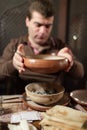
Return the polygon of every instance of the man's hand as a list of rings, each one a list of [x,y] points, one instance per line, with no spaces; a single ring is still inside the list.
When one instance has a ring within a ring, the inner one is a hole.
[[[69,62],[70,65],[69,66],[66,71],[68,72],[71,68],[73,65],[73,61],[74,63],[73,59],[73,55],[70,49],[66,47],[62,49],[57,53],[58,56],[62,56],[67,58]]]
[[[24,56],[23,45],[24,44],[20,44],[17,49],[17,50],[14,55],[13,60],[13,65],[19,72],[20,73],[24,71],[25,71],[24,65],[23,54]]]

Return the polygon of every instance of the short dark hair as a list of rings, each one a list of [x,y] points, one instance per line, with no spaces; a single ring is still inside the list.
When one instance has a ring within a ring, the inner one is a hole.
[[[29,6],[28,10],[28,14],[27,15],[29,18],[30,20],[32,17],[32,13],[33,11],[37,11],[38,12],[46,18],[49,17],[54,16],[54,11],[55,13],[54,8],[54,6],[51,0],[32,0],[32,1]]]

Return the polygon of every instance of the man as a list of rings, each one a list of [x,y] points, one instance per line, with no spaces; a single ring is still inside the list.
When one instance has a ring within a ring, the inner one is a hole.
[[[56,38],[51,37],[51,33],[53,25],[54,19],[54,8],[52,4],[49,0],[34,0],[30,5],[28,10],[28,14],[26,18],[26,25],[28,29],[28,35],[20,37],[21,38],[12,40],[10,44],[6,47],[0,60],[0,77],[4,77],[9,76],[14,78],[14,76],[17,80],[19,79],[21,80],[21,84],[19,84],[19,86],[20,90],[24,91],[24,88],[26,84],[33,82],[58,82],[63,85],[64,85],[64,79],[65,74],[67,74],[74,79],[78,81],[79,80],[84,76],[84,72],[83,65],[79,62],[75,60],[74,61],[73,55],[70,49],[60,40]],[[22,55],[28,55],[47,54],[51,54],[53,50],[56,50],[58,56],[62,56],[66,57],[69,61],[70,65],[69,66],[66,70],[49,75],[50,74],[45,74],[37,73],[33,72],[26,68],[25,68]]]

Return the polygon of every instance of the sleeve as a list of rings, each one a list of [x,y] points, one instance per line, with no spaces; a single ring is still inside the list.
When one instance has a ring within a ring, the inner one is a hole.
[[[0,78],[5,78],[3,77],[14,75],[14,73],[17,73],[17,71],[14,67],[12,61],[13,63],[12,58],[13,60],[13,56],[16,50],[16,43],[17,45],[16,40],[11,40],[11,41],[6,47],[3,52],[2,56],[0,58]]]
[[[74,78],[80,78],[80,79],[84,77],[85,72],[84,71],[84,67],[82,63],[76,60],[74,60],[74,63],[72,67],[69,72],[69,75],[73,77]]]
[[[84,67],[82,63],[76,59],[76,56],[74,56],[74,63],[72,67],[68,73],[68,75],[76,79],[82,79],[84,76],[85,72],[84,71]],[[56,42],[59,44],[57,44],[59,49],[59,50],[65,47],[67,47],[69,46],[65,43],[64,43],[60,40]],[[71,49],[71,51],[73,50],[69,47]]]
[[[74,63],[72,67],[68,73],[68,75],[76,79],[82,79],[84,77],[85,71],[84,73],[84,68],[83,64],[79,61],[77,59],[75,55],[74,56]],[[72,52],[72,49],[65,43],[63,43],[60,39],[59,42],[60,43],[59,46],[60,48],[58,49],[61,49],[65,47],[69,47],[71,50]]]

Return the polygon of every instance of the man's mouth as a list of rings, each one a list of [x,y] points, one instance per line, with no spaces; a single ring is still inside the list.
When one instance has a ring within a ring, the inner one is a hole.
[[[45,36],[38,36],[40,37],[36,37],[39,39],[45,39]]]

